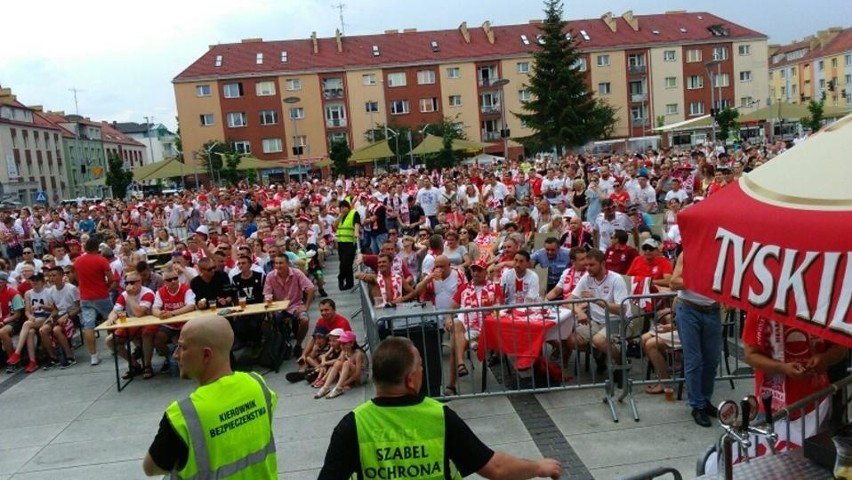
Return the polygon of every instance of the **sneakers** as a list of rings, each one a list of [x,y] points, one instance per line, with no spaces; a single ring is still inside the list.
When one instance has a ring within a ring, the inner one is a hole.
[[[66,369],[74,365],[76,365],[77,362],[75,358],[71,357],[72,358],[67,358],[63,360],[59,367],[61,369]]]
[[[34,361],[30,361],[24,370],[25,373],[29,374],[34,372],[39,369],[38,368],[38,364]]]
[[[100,362],[99,354],[95,353],[91,355],[91,360],[90,362],[92,366],[95,366],[99,364]]]
[[[42,370],[46,371],[51,369],[60,365],[59,362],[53,359],[50,359],[42,368]]]
[[[12,374],[19,370],[20,368],[20,366],[16,364],[14,365],[7,365],[7,367],[5,371],[8,374]]]
[[[711,421],[704,409],[693,408],[691,413],[694,420],[697,425],[704,427],[711,427]]]
[[[13,366],[17,366],[20,362],[21,358],[19,353],[18,352],[14,352],[7,360],[7,365]]]
[[[717,418],[718,416],[718,409],[710,404],[705,404],[704,408],[702,410],[708,417]]]

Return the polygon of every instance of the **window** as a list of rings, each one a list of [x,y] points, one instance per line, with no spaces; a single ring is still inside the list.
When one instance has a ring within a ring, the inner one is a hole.
[[[256,64],[260,65],[263,64],[263,53],[257,53],[256,56]]]
[[[713,83],[715,88],[726,87],[730,86],[730,81],[729,74],[725,73],[720,73],[722,74],[717,74],[713,75],[713,79],[714,79]]]
[[[665,88],[669,89],[673,88],[677,88],[677,77],[671,76],[673,77],[665,77]]]
[[[821,90],[825,89],[826,83],[825,79],[820,79],[818,83],[818,88]]]
[[[739,75],[740,79],[740,82],[748,82],[752,81],[752,78],[751,71],[741,71]]]
[[[214,62],[215,67],[221,67],[223,62],[223,56],[221,55],[217,55],[215,58],[215,64]]]
[[[438,108],[437,103],[437,98],[433,97],[428,98],[421,98],[419,102],[420,110],[421,113],[435,112]]]
[[[690,63],[698,62],[702,61],[702,51],[699,49],[691,49],[687,51],[687,62]]]
[[[750,45],[739,45],[738,48],[738,55],[742,56],[746,56],[751,54],[751,52]]]
[[[691,102],[689,108],[689,115],[692,116],[703,115],[704,113],[704,106],[702,102]]]
[[[644,122],[647,118],[647,111],[644,105],[639,105],[631,107],[631,118],[634,124],[644,124]]]
[[[704,78],[702,75],[694,75],[687,77],[687,89],[699,89],[703,88]]]
[[[645,54],[629,54],[627,58],[630,69],[634,71],[638,69],[643,69],[645,66]]]
[[[238,98],[243,96],[244,94],[242,83],[232,83],[228,84],[224,84],[223,89],[225,98]]]
[[[837,66],[837,59],[836,57],[831,59],[831,66],[832,68],[836,68]]]
[[[286,81],[286,89],[289,91],[297,91],[302,89],[301,79],[289,79],[287,80]]]
[[[462,99],[461,95],[450,95],[448,99],[449,106],[454,107],[458,107],[462,106]]]
[[[293,136],[293,143],[294,147],[305,147],[307,144],[307,139],[306,135],[300,135],[296,136]]]
[[[391,102],[391,114],[396,115],[409,114],[409,102],[406,100],[396,100]]]
[[[597,55],[597,65],[598,67],[609,66],[610,62],[610,60],[609,55],[605,54],[603,55]]]
[[[329,148],[331,148],[334,143],[338,143],[343,142],[344,144],[348,144],[348,138],[345,132],[333,132],[328,135]]]
[[[278,115],[277,111],[273,110],[265,110],[259,112],[259,119],[261,125],[274,125],[278,123]]]
[[[244,127],[247,125],[247,121],[246,116],[244,112],[232,112],[227,114],[227,123],[229,128]]]
[[[742,108],[746,108],[751,107],[754,102],[753,97],[749,96],[745,96],[747,97],[741,97],[740,100],[740,107]]]
[[[376,74],[363,74],[362,77],[362,84],[366,86],[370,86],[378,84],[377,83],[377,81]]]
[[[322,80],[323,96],[326,99],[332,99],[343,98],[344,94],[343,85],[343,79],[339,77],[323,78]]]
[[[714,47],[713,52],[713,59],[716,60],[726,60],[728,57],[728,51],[727,47]]]
[[[532,97],[529,89],[522,89],[518,91],[518,96],[520,101],[530,101]]]
[[[530,63],[528,62],[518,62],[517,65],[517,72],[523,74],[529,73],[530,69]]]
[[[432,70],[422,70],[417,72],[417,81],[418,85],[431,84],[435,84],[435,72]]]
[[[262,139],[262,147],[263,153],[277,153],[283,151],[283,146],[282,142],[280,138],[272,138],[268,139]]]
[[[448,67],[446,70],[447,77],[451,79],[456,79],[460,78],[460,68],[458,67]]]
[[[674,115],[678,114],[678,105],[679,104],[676,103],[672,104],[666,104],[666,115]]]
[[[289,118],[295,120],[300,119],[304,119],[304,109],[301,107],[293,107],[289,108]]]
[[[607,95],[611,93],[611,83],[609,82],[600,82],[602,83],[598,83],[598,93],[601,95]]]
[[[817,70],[819,71],[823,71],[824,69],[824,60],[819,60],[817,66]]]
[[[396,73],[389,73],[387,77],[387,83],[388,87],[401,87],[407,85],[406,72],[398,72]]]
[[[852,65],[852,54],[846,54],[845,57],[845,66],[849,66]]]
[[[587,63],[586,58],[582,57],[578,57],[572,65],[572,69],[573,68],[579,71],[584,72],[587,70]]]
[[[786,69],[782,69],[781,71],[780,69],[780,77],[783,79],[787,77],[787,71]]]
[[[211,88],[209,84],[205,84],[203,85],[197,85],[196,88],[196,96],[198,97],[202,97],[211,96],[212,92],[211,93]]]
[[[326,126],[329,128],[335,128],[346,127],[346,116],[344,104],[328,104],[325,108],[325,114]]]
[[[275,81],[264,81],[256,83],[256,96],[272,96],[276,94]]]
[[[250,141],[237,141],[233,142],[234,152],[241,154],[250,154],[251,152]]]
[[[845,83],[848,87],[851,83],[852,85],[852,74],[846,74],[845,77]]]
[[[200,117],[200,122],[201,126],[209,126],[214,124],[214,114],[201,114]]]
[[[377,101],[369,101],[365,103],[365,112],[368,113],[374,113],[379,112],[379,105]]]
[[[664,50],[663,55],[663,57],[664,61],[671,62],[676,61],[676,51],[674,50]]]

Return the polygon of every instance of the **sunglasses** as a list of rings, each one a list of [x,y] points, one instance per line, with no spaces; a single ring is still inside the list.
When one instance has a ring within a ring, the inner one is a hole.
[[[203,268],[200,270],[207,272],[211,272],[215,270],[215,267],[211,267],[209,268]]]
[[[178,277],[170,277],[172,278],[167,278],[163,280],[166,282],[170,282],[177,281],[178,279]]]
[[[141,280],[126,280],[126,282],[124,282],[128,285],[131,285],[139,283],[141,283]]]

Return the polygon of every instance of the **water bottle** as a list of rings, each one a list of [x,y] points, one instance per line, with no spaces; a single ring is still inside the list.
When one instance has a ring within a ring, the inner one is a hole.
[[[180,373],[179,370],[179,366],[177,362],[174,358],[174,354],[176,350],[176,345],[172,344],[169,347],[169,352],[167,360],[169,363],[169,370],[170,376],[174,377],[178,377]]]

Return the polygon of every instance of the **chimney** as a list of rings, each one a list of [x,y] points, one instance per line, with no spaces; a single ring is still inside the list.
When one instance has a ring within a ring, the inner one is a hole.
[[[469,44],[470,42],[470,34],[467,27],[467,22],[465,21],[459,26],[459,30],[465,42]]]
[[[399,33],[398,29],[389,29],[384,31],[384,34],[389,35],[395,35]]]
[[[44,110],[42,105],[31,105],[33,106],[28,106],[29,109],[38,112],[43,112]]]
[[[530,19],[528,23],[531,25],[541,25],[543,24],[543,20],[539,19]]]
[[[263,42],[263,39],[258,37],[254,37],[256,38],[251,38],[243,39],[242,38],[241,43],[259,43]]]
[[[0,88],[0,97],[7,97],[12,96],[12,89],[10,88]]]
[[[638,19],[634,17],[632,10],[628,10],[622,14],[622,17],[634,31],[639,31],[639,26]]]
[[[617,24],[615,20],[612,15],[612,11],[608,11],[603,15],[602,14],[601,19],[613,33],[617,32]]]
[[[780,50],[781,46],[780,44],[770,44],[767,46],[768,52],[768,56],[771,57],[777,53]]]
[[[340,30],[336,29],[335,37],[338,54],[343,52],[342,38],[342,34]]]
[[[311,39],[313,48],[313,52],[314,54],[318,54],[319,52],[319,48],[316,31],[313,31],[311,35]]]
[[[491,27],[490,21],[486,21],[482,24],[482,28],[489,42],[492,46],[495,42],[495,35],[493,30]]]
[[[403,31],[403,33],[415,33],[417,32],[417,28],[404,28]]]

